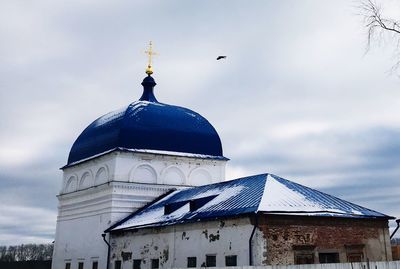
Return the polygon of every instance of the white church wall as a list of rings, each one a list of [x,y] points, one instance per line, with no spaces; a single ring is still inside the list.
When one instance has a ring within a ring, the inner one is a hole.
[[[265,236],[263,232],[258,228],[257,228],[253,236],[252,241],[252,253],[253,265],[257,265],[261,266],[265,260],[265,256],[267,252],[267,241],[265,240]]]
[[[188,185],[187,182],[186,176],[182,170],[184,170],[175,165],[171,165],[162,170],[161,177],[162,184],[177,185]]]
[[[77,190],[78,184],[78,176],[75,174],[67,176],[67,179],[63,185],[65,185],[64,190],[62,191],[67,192],[73,192]]]
[[[79,182],[78,189],[84,189],[89,188],[93,186],[94,186],[94,179],[93,174],[91,170],[84,172]]]
[[[64,169],[63,183],[60,193],[67,193],[92,187],[111,181],[131,182],[151,184],[163,184],[177,186],[181,185],[188,186],[197,186],[224,181],[226,160],[216,160],[165,155],[148,153],[126,152],[112,152],[110,153],[75,165]]]
[[[100,236],[110,221],[110,214],[104,213],[97,215],[89,216],[82,218],[71,219],[66,221],[58,221],[55,240],[55,246],[52,264],[52,269],[64,269],[67,262],[71,264],[71,269],[78,269],[78,262],[84,262],[84,268],[92,268],[93,261],[97,261],[99,265],[105,265],[107,257],[103,254],[107,252],[107,246]],[[101,269],[106,267],[102,266]]]
[[[156,184],[158,180],[158,178],[157,171],[150,165],[146,163],[139,163],[139,164],[132,168],[130,172],[129,171],[129,176],[128,178],[129,182],[146,183],[151,183]]]
[[[226,160],[216,160],[167,155],[147,153],[125,152],[119,152],[116,158],[116,165],[115,169],[114,180],[121,181],[126,181],[127,177],[132,182],[142,182],[145,177],[149,178],[152,184],[155,180],[159,184],[175,185],[196,186],[225,181],[225,172]]]
[[[62,194],[58,196],[59,202],[59,209],[56,232],[55,245],[52,268],[57,268],[64,269],[66,261],[71,263],[71,269],[77,269],[78,263],[83,261],[85,264],[84,268],[91,268],[91,261],[98,259],[99,268],[105,268],[107,251],[105,243],[101,237],[102,233],[113,224],[142,207],[169,190],[169,186],[153,184],[143,184],[127,182],[116,182],[114,181],[70,193]]]
[[[171,187],[169,186],[154,184],[145,184],[125,182],[108,182],[108,183],[70,193],[63,194],[58,196],[59,204],[58,220],[67,220],[96,215],[104,213],[121,213],[125,215],[131,213],[140,208],[171,189]],[[115,221],[121,220],[120,218],[116,218]]]
[[[196,257],[197,262],[196,267],[204,267],[206,259],[206,255],[216,255],[216,266],[222,267],[225,266],[225,256],[236,255],[238,266],[249,264],[249,240],[254,227],[250,222],[248,217],[239,218],[217,221],[207,221],[177,225],[158,228],[149,228],[136,231],[115,232],[110,235],[111,246],[111,264],[110,269],[114,268],[116,261],[120,260],[123,264],[122,268],[133,268],[133,260],[138,259],[142,260],[142,269],[151,268],[151,259],[159,259],[160,268],[171,268],[176,267],[183,268],[187,267],[187,257]],[[258,235],[258,238],[253,237],[253,248],[263,246],[263,238]],[[261,264],[262,256],[258,260],[253,260],[257,264]]]
[[[113,175],[115,168],[115,153],[111,153],[100,157],[69,167],[63,169],[63,183],[59,194],[67,193],[88,188],[96,185],[100,185],[109,181],[112,179],[111,175]],[[73,179],[71,178],[76,178],[77,180],[76,187],[72,187],[69,182]]]
[[[198,167],[192,170],[191,170],[188,176],[188,185],[198,186],[202,185],[203,182],[213,182],[212,176],[208,170],[202,167]]]
[[[133,152],[111,152],[107,154],[63,169],[63,181],[59,197],[59,209],[56,232],[53,268],[65,268],[65,263],[68,258],[71,262],[71,269],[75,269],[79,260],[86,263],[96,257],[103,257],[107,254],[101,235],[103,231],[124,217],[140,208],[171,189],[192,185],[199,185],[217,182],[224,180],[225,167],[226,161],[219,161],[206,159]],[[99,258],[99,268],[104,268],[105,259]],[[90,242],[90,246],[86,243]]]

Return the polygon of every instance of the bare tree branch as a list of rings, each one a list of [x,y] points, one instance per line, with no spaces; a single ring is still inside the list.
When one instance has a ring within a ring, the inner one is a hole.
[[[364,18],[365,26],[368,32],[368,43],[370,44],[372,39],[376,33],[377,30],[383,30],[395,33],[400,35],[400,22],[396,20],[392,19],[384,18],[382,14],[382,9],[377,3],[372,0],[363,0],[360,5],[361,13]]]
[[[367,31],[367,44],[366,51],[368,52],[371,46],[374,41],[383,41],[385,37],[389,37],[389,40],[394,43],[396,49],[394,53],[395,58],[395,62],[391,69],[391,73],[399,68],[400,68],[400,23],[398,20],[385,17],[382,10],[381,6],[377,4],[374,0],[361,0],[360,4],[357,8],[360,10],[360,14],[363,18],[365,27]]]

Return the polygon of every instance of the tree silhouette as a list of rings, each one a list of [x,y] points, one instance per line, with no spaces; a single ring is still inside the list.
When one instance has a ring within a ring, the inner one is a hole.
[[[0,261],[10,262],[17,261],[36,261],[51,260],[52,256],[53,248],[53,244],[21,244],[23,245],[9,246],[0,246]]]

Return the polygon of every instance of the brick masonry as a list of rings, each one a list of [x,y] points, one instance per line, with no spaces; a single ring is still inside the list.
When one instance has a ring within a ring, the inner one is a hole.
[[[358,255],[362,260],[379,261],[390,261],[392,258],[387,220],[355,219],[324,217],[310,217],[271,215],[264,215],[259,218],[258,225],[262,232],[266,241],[266,251],[263,253],[264,259],[263,263],[267,265],[288,264],[295,264],[297,255],[312,255],[313,263],[319,263],[319,253],[337,253],[339,262],[346,262],[351,261],[351,256]]]
[[[400,245],[394,245],[390,248],[392,249],[392,254],[393,260],[400,260]]]

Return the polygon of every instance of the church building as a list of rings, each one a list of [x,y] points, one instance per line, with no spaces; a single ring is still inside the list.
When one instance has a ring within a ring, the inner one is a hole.
[[[224,157],[220,138],[213,126],[201,115],[189,109],[159,102],[154,93],[155,82],[150,61],[142,84],[143,93],[140,99],[119,110],[104,115],[93,122],[81,133],[72,146],[67,163],[62,169],[63,173],[62,186],[58,197],[59,203],[52,269],[138,269],[208,267],[345,262],[391,260],[391,255],[388,222],[392,217],[357,205],[268,173],[225,181],[225,167],[228,159]]]

